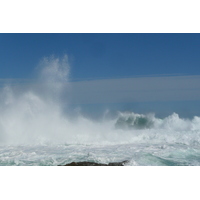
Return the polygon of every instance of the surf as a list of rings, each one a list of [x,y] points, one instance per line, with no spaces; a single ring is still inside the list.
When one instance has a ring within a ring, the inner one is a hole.
[[[7,83],[1,88],[0,99],[0,165],[63,165],[74,162],[88,162],[101,163],[106,166],[110,163],[120,162],[127,160],[126,165],[199,165],[200,162],[198,158],[200,151],[200,116],[195,116],[192,118],[181,118],[176,112],[162,118],[157,117],[155,113],[137,113],[130,111],[125,112],[117,111],[115,115],[110,115],[108,108],[102,117],[95,119],[88,117],[77,108],[72,108],[68,98],[73,87],[70,83],[70,66],[67,55],[57,58],[53,56],[45,58],[41,61],[37,68],[37,78],[25,84],[11,84]]]

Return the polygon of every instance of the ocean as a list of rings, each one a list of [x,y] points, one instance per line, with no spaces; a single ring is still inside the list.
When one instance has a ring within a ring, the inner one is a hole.
[[[51,166],[64,165],[73,162],[82,162],[86,161],[91,162],[107,164],[113,162],[121,162],[126,160],[125,166],[200,166],[200,116],[195,116],[192,118],[182,118],[175,112],[170,115],[161,118],[157,117],[155,113],[140,113],[116,111],[116,114],[111,116],[107,110],[103,116],[97,119],[87,117],[77,109],[73,111],[69,109],[70,105],[62,95],[68,91],[69,64],[66,56],[62,60],[51,58],[44,59],[39,70],[37,81],[33,84],[24,83],[16,84],[5,83],[0,89],[0,166]],[[68,109],[65,108],[67,103]]]
[[[154,115],[146,115],[131,113],[120,113],[116,119],[105,119],[100,122],[87,119],[80,117],[76,120],[70,121],[66,119],[59,119],[59,118],[41,123],[42,119],[34,118],[36,119],[26,120],[25,124],[18,127],[19,122],[15,122],[17,127],[11,127],[14,123],[14,119],[10,119],[9,123],[4,129],[4,136],[1,131],[1,137],[5,144],[0,144],[0,165],[13,165],[36,166],[49,166],[64,165],[73,162],[81,162],[86,161],[107,164],[111,162],[116,162],[129,161],[124,165],[151,166],[181,166],[200,165],[200,117],[195,117],[192,119],[182,119],[175,113],[163,119],[156,118]],[[29,126],[32,129],[28,130]]]

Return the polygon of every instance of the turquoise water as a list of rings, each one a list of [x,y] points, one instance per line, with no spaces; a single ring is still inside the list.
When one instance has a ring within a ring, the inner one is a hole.
[[[193,147],[181,144],[156,144],[152,145],[144,144],[132,144],[110,145],[82,145],[55,145],[49,146],[41,145],[35,146],[31,145],[9,146],[0,146],[0,165],[3,166],[51,166],[64,165],[71,162],[78,162],[87,161],[107,164],[110,162],[118,162],[128,160],[126,164],[128,166],[191,166],[200,165],[200,147]]]

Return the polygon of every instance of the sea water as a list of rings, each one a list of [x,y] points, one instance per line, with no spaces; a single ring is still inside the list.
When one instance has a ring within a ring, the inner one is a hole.
[[[196,116],[192,118],[181,118],[176,112],[170,115],[159,119],[154,113],[144,114],[140,114],[132,112],[122,112],[118,111],[116,115],[111,117],[105,114],[101,119],[93,119],[85,116],[79,112],[74,112],[69,109],[64,109],[68,101],[62,97],[69,90],[68,86],[69,66],[67,56],[65,56],[61,59],[52,57],[43,59],[39,67],[38,79],[34,83],[28,84],[14,85],[10,83],[5,84],[1,87],[0,100],[0,165],[21,165],[30,166],[51,165],[49,166],[64,165],[71,162],[87,161],[107,164],[111,162],[129,161],[124,165],[140,165],[144,166],[148,165],[167,165],[171,166],[194,165],[200,165],[200,117]]]
[[[67,129],[63,131],[63,135],[59,136],[59,132],[49,138],[48,135],[42,135],[43,139],[38,138],[38,142],[32,139],[23,143],[2,145],[0,147],[0,165],[64,165],[71,162],[76,162],[87,161],[107,164],[111,162],[120,162],[128,159],[127,165],[168,165],[172,166],[191,165],[200,165],[200,148],[199,141],[200,131],[194,127],[196,119],[187,122],[182,119],[183,127],[185,122],[191,127],[186,130],[184,129],[176,129],[169,124],[169,119],[176,118],[176,120],[180,120],[175,113],[173,116],[169,116],[168,120],[163,118],[162,122],[169,125],[168,129],[159,120],[159,128],[137,129],[122,129],[116,128],[116,123],[110,122],[113,126],[107,128],[102,131],[98,131],[99,127],[99,124],[92,124],[97,127],[96,130],[88,128],[86,132],[80,130],[85,127],[81,127],[82,124],[76,123],[70,126],[76,126],[77,124],[79,130],[73,132]],[[56,140],[57,134],[60,138]],[[100,126],[104,126],[103,121]],[[131,113],[131,117],[135,114]],[[73,137],[69,136],[73,133]]]

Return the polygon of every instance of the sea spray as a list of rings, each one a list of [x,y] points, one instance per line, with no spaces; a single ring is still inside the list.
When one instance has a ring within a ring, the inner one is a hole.
[[[15,87],[7,85],[2,89],[1,94],[1,103],[0,107],[1,113],[0,123],[1,137],[1,144],[15,144],[40,143],[46,141],[50,139],[56,140],[58,132],[60,131],[65,124],[63,121],[61,97],[62,94],[67,85],[67,81],[69,70],[69,66],[66,54],[62,59],[52,57],[43,59],[38,67],[39,74],[37,79],[33,82],[26,86],[19,89]]]
[[[49,57],[42,60],[38,68],[38,78],[26,85],[10,85],[8,84],[1,88],[0,99],[0,165],[57,165],[75,161],[92,161],[104,163],[117,162],[128,160],[130,165],[200,165],[200,117],[196,116],[192,119],[186,119],[180,118],[178,114],[174,113],[164,118],[157,118],[154,113],[146,114],[140,114],[132,112],[119,112],[116,116],[111,118],[104,116],[98,120],[85,117],[75,109],[73,118],[71,112],[63,111],[66,106],[71,107],[66,97],[70,94],[69,90],[73,90],[73,84],[69,87],[68,80],[70,68],[67,56],[61,58]],[[108,109],[105,113],[109,113]]]
[[[67,99],[62,99],[63,93],[67,93],[68,89],[69,62],[66,55],[62,58],[56,58],[52,57],[43,59],[40,63],[39,67],[37,68],[39,72],[36,81],[30,83],[30,84],[20,88],[7,85],[2,89],[1,102],[0,133],[1,145],[24,145],[33,144],[31,145],[43,144],[88,143],[98,143],[103,141],[107,142],[105,137],[110,138],[109,133],[112,128],[112,123],[110,121],[103,124],[84,117],[79,113],[76,118],[72,118],[69,113],[63,112],[63,107],[66,107]]]

